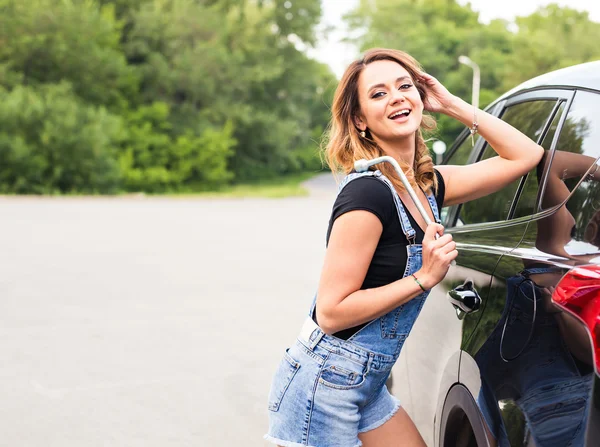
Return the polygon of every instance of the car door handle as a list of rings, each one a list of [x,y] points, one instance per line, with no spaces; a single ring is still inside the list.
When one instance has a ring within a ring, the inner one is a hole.
[[[455,308],[460,319],[464,318],[464,315],[478,311],[481,306],[481,299],[474,287],[473,281],[467,280],[461,285],[447,292],[447,297],[450,302]],[[458,314],[458,311],[463,314]]]

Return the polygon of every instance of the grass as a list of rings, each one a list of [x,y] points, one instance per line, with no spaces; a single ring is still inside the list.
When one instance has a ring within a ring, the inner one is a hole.
[[[169,193],[125,192],[104,195],[100,194],[80,193],[76,192],[57,194],[26,194],[22,195],[16,194],[0,194],[0,197],[62,197],[124,197],[128,196],[153,197],[217,199],[232,198],[278,198],[307,196],[310,192],[301,185],[304,181],[311,179],[322,172],[305,172],[303,173],[295,174],[242,184],[227,186],[215,191],[197,192],[173,192]]]
[[[307,196],[309,191],[300,184],[320,173],[312,172],[306,172],[249,183],[227,186],[216,191],[188,193],[162,194],[162,196],[182,198],[213,198],[217,199],[228,198],[281,198],[299,196]]]

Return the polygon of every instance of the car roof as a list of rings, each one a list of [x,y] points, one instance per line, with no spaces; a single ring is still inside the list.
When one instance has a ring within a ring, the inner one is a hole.
[[[547,87],[559,88],[561,87],[570,89],[577,88],[587,89],[600,91],[600,61],[594,61],[568,67],[544,74],[528,80],[507,92],[495,101],[494,103],[507,98],[523,91]]]

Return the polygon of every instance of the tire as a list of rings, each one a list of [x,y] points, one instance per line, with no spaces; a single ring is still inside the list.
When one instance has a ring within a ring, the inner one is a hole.
[[[442,412],[440,428],[440,437],[437,445],[440,447],[490,447],[490,443],[486,431],[483,418],[475,401],[467,388],[460,384],[455,384],[450,390],[447,395]]]

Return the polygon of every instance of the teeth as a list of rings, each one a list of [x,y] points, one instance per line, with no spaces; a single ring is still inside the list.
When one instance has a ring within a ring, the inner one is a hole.
[[[391,115],[390,118],[392,119],[400,115],[402,115],[409,116],[407,115],[411,112],[410,111],[409,109],[403,109],[405,110],[401,110]]]

